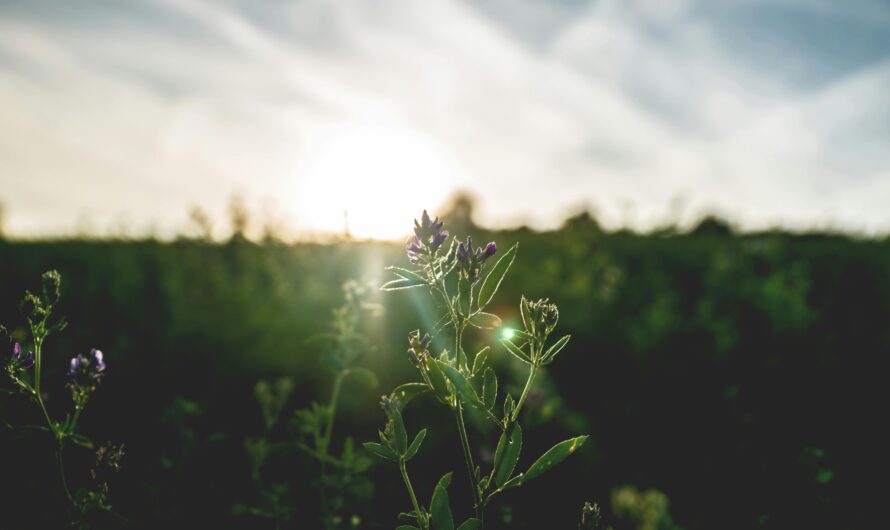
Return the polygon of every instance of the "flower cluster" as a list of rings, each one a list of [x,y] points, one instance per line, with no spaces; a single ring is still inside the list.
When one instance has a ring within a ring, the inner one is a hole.
[[[76,409],[82,409],[86,402],[90,394],[101,380],[104,374],[107,365],[104,363],[103,354],[100,350],[93,348],[87,357],[80,354],[70,360],[68,374],[68,387],[72,394]]]
[[[559,314],[557,306],[551,303],[545,298],[533,302],[523,297],[520,304],[521,314],[526,330],[532,335],[538,338],[543,342],[553,330],[558,322]]]
[[[489,242],[484,248],[480,247],[473,248],[473,241],[471,236],[468,236],[465,243],[461,241],[458,245],[456,251],[456,256],[462,277],[468,278],[471,282],[479,279],[483,266],[485,261],[496,253],[497,247],[495,242]]]
[[[413,365],[418,366],[422,360],[424,360],[428,354],[428,350],[431,340],[431,338],[427,332],[421,338],[420,330],[415,330],[410,332],[408,337],[409,347],[407,354],[409,359]]]
[[[8,361],[8,369],[12,372],[19,370],[24,370],[33,366],[35,361],[33,352],[29,350],[26,355],[22,355],[22,349],[20,344],[16,342],[13,347],[13,351]]]
[[[580,521],[579,530],[600,530],[604,529],[602,516],[600,507],[597,503],[585,502],[582,508],[581,523]]]
[[[94,385],[99,382],[104,373],[106,366],[103,359],[103,354],[99,349],[92,348],[87,358],[80,354],[70,360],[68,376],[70,384],[85,386]]]
[[[415,220],[414,235],[409,240],[406,247],[406,251],[411,262],[417,264],[425,250],[432,254],[438,251],[438,250],[449,236],[449,232],[442,229],[444,222],[439,220],[437,216],[435,220],[431,220],[426,210],[424,210],[420,222]]]
[[[388,420],[383,430],[380,434],[380,438],[383,443],[397,455],[403,454],[407,447],[407,437],[401,413],[401,404],[396,396],[390,395],[382,395],[380,404],[384,411]]]

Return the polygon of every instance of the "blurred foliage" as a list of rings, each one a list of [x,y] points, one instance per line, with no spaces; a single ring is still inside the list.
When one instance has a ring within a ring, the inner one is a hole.
[[[879,491],[862,487],[873,478],[879,423],[880,361],[890,349],[890,241],[837,235],[772,232],[739,235],[723,222],[709,222],[686,234],[670,228],[649,235],[603,231],[592,217],[579,215],[557,231],[539,233],[523,228],[497,233],[472,226],[471,216],[462,220],[478,241],[519,242],[520,258],[492,304],[508,325],[518,325],[517,299],[548,296],[561,307],[561,328],[574,337],[558,364],[541,375],[540,395],[529,395],[529,429],[547,429],[546,440],[560,439],[582,430],[592,434],[575,465],[552,471],[578,490],[519,492],[491,528],[577,527],[577,509],[586,499],[608,499],[613,488],[629,483],[655,488],[669,497],[673,520],[688,530],[719,528],[859,528],[867,525]],[[54,339],[45,352],[45,377],[59,387],[70,354],[95,346],[105,351],[109,374],[82,424],[99,439],[124,441],[128,459],[116,486],[115,505],[133,527],[231,527],[239,524],[229,508],[251,495],[252,462],[243,443],[268,424],[254,402],[255,381],[285,376],[294,382],[290,402],[302,407],[330,393],[330,379],[303,341],[325,328],[347,277],[380,282],[384,263],[406,263],[402,246],[367,242],[286,245],[268,237],[261,245],[239,236],[225,243],[186,238],[170,243],[151,241],[0,241],[0,321],[19,339],[23,331],[16,300],[42,271],[56,267],[67,280],[60,310],[73,325]],[[429,309],[408,293],[385,298],[386,314],[361,329],[378,351],[362,362],[379,376],[381,390],[410,378],[413,368],[404,356],[404,329],[426,328]],[[343,392],[335,431],[359,439],[373,438],[380,414],[365,392]],[[392,528],[390,516],[403,502],[397,476],[373,468],[374,512],[363,514],[365,528]],[[40,509],[40,483],[1,481],[7,527],[18,528],[21,514]],[[432,459],[449,454],[451,419],[420,403],[418,410],[432,426],[425,447]],[[501,371],[516,370],[493,333],[470,348],[492,345],[491,362]],[[0,422],[0,444],[6,454],[36,455],[39,450],[11,437]],[[306,470],[286,464],[276,469],[299,494],[307,487]],[[8,397],[0,393],[0,419],[27,423]],[[534,507],[545,502],[559,508],[566,519],[539,521]],[[45,399],[50,412],[65,409],[67,395],[50,393]],[[19,476],[26,457],[5,461],[4,476]],[[522,389],[522,373],[500,383],[515,395]],[[659,504],[639,491],[630,503]],[[210,222],[197,215],[200,233],[210,233]],[[482,448],[479,460],[490,459],[495,447]],[[418,463],[418,476],[435,476]],[[419,490],[432,491],[434,483],[419,483]],[[543,447],[528,447],[529,455],[544,452]]]
[[[619,530],[683,530],[673,523],[669,511],[669,501],[666,495],[660,491],[653,489],[641,491],[631,486],[622,486],[613,490],[610,496],[615,527]]]

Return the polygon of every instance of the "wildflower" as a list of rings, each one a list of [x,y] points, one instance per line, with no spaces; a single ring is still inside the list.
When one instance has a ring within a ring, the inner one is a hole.
[[[555,327],[558,321],[559,314],[557,306],[545,298],[533,302],[528,300],[523,297],[521,301],[522,316],[527,330],[534,335],[544,339],[550,334]]]
[[[596,503],[585,502],[585,503],[582,509],[582,513],[581,522],[579,526],[579,530],[598,530],[602,528],[602,518],[600,506]]]
[[[431,341],[431,338],[427,332],[421,338],[420,334],[420,330],[414,330],[408,334],[409,349],[407,351],[408,358],[414,366],[419,366],[422,359],[425,360],[428,355],[428,348]]]
[[[9,364],[12,369],[27,369],[34,365],[34,355],[32,351],[30,351],[23,357],[21,345],[17,342],[13,346],[13,351],[9,360]]]
[[[391,416],[397,412],[400,412],[401,406],[398,398],[393,395],[382,395],[380,403],[381,407],[387,415],[387,416]]]
[[[92,348],[87,358],[80,354],[71,359],[68,372],[69,384],[73,386],[88,387],[93,386],[100,381],[104,373],[106,366],[103,359],[103,354],[99,349]]]
[[[408,340],[410,346],[417,351],[421,352],[425,352],[428,348],[431,341],[430,335],[426,332],[421,338],[420,334],[420,330],[415,330],[409,333]]]
[[[411,262],[416,264],[418,262],[420,255],[422,251],[421,243],[417,236],[412,236],[408,243],[406,247],[406,252]]]
[[[466,243],[460,242],[457,247],[456,255],[462,275],[473,281],[477,280],[480,275],[485,261],[496,253],[497,247],[495,242],[490,242],[483,248],[478,246],[474,251],[472,237],[468,235]]]
[[[414,235],[409,240],[406,247],[406,251],[411,262],[417,263],[421,254],[425,249],[434,254],[449,236],[449,232],[442,229],[444,221],[439,220],[437,216],[435,220],[431,220],[426,210],[424,210],[420,222],[415,220]]]

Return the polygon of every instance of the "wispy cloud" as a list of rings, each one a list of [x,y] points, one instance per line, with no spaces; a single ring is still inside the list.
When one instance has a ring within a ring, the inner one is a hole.
[[[77,11],[39,2],[28,7],[0,7],[0,158],[9,229],[21,234],[65,231],[85,214],[103,226],[117,221],[122,213],[170,232],[181,224],[189,205],[223,206],[229,193],[245,190],[257,198],[280,197],[320,129],[333,123],[370,119],[398,122],[435,140],[459,165],[463,185],[483,196],[483,222],[556,224],[569,206],[594,203],[605,223],[617,224],[629,219],[644,227],[659,223],[674,196],[686,196],[691,217],[706,208],[723,210],[747,226],[832,224],[855,229],[887,230],[890,218],[885,206],[890,196],[890,37],[877,21],[890,19],[890,10],[881,2],[735,2],[651,1],[427,0],[423,2],[339,0],[288,2],[178,1],[87,4]],[[861,36],[807,34],[807,22],[826,19],[843,21],[837,27]],[[745,42],[745,24],[761,42]]]

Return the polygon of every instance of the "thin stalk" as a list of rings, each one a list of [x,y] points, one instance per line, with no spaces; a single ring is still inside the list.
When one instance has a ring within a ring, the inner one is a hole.
[[[468,476],[473,496],[475,513],[478,519],[482,520],[482,507],[475,481],[475,466],[473,462],[471,449],[469,443],[460,402],[458,401],[455,411],[455,417],[459,433],[464,456],[467,468]]]
[[[33,391],[48,427],[53,433],[56,438],[58,438],[58,434],[52,421],[49,415],[42,397],[41,389],[42,347],[42,340],[35,339],[35,378]]]
[[[323,442],[319,452],[326,457],[332,433],[333,425],[342,384],[346,371],[340,371],[335,378],[332,391],[331,399],[328,406],[328,416],[322,440]]]
[[[56,456],[56,460],[62,484],[65,494],[69,502],[73,503],[73,498],[71,494],[68,486],[66,477],[64,469],[64,465],[62,455],[62,446],[60,442],[55,451]]]
[[[530,364],[530,372],[524,388],[511,417],[511,421],[515,422],[517,419],[524,402],[531,387],[536,372],[537,364]]]
[[[325,514],[327,514],[326,484],[326,468],[328,457],[328,453],[336,410],[343,380],[345,376],[345,371],[340,370],[335,378],[330,401],[328,405],[328,410],[327,419],[323,435],[317,448],[317,456],[321,462],[321,481],[320,490],[322,509]]]
[[[412,505],[417,516],[418,521],[422,528],[428,529],[429,527],[420,509],[419,505],[406,469],[405,460],[400,458],[399,463],[400,470],[405,484],[411,499]]]

